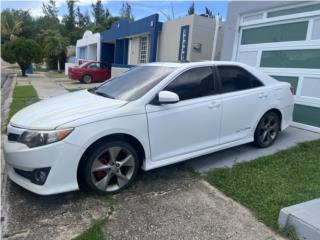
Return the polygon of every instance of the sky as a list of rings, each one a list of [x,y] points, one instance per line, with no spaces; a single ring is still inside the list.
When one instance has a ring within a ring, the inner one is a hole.
[[[133,14],[136,20],[147,16],[155,13],[159,13],[160,21],[166,21],[165,14],[171,14],[171,5],[173,6],[173,10],[175,18],[185,16],[192,1],[170,1],[166,0],[162,1],[142,1],[132,0],[128,1],[132,7]],[[38,17],[42,15],[42,8],[41,8],[43,0],[30,0],[32,1],[24,0],[17,1],[13,0],[1,0],[1,10],[8,8],[14,9],[18,9],[29,10],[33,17]],[[224,19],[226,18],[228,1],[218,1],[195,1],[195,11],[197,15],[203,13],[206,6],[213,11],[214,14],[218,14]],[[109,9],[112,15],[118,15],[123,1],[118,1],[102,0],[104,7]],[[91,12],[91,3],[97,0],[77,0],[79,1],[75,4],[80,7],[81,11],[85,13],[86,11]],[[62,19],[62,16],[67,13],[66,0],[56,0],[59,11],[59,19]]]

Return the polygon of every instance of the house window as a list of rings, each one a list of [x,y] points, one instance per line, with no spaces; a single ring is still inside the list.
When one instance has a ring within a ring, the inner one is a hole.
[[[282,68],[299,68],[316,69],[320,69],[320,49],[301,49],[297,50],[282,50],[266,51],[262,51],[261,63],[260,64],[261,67]]]
[[[179,55],[178,59],[181,61],[185,61],[187,60],[188,40],[189,30],[189,26],[183,26],[182,28],[181,26],[180,43]]]
[[[320,10],[320,4],[313,4],[315,5],[310,5],[293,8],[281,10],[273,11],[268,13],[267,16],[268,18],[275,17],[283,16],[292,14],[296,14],[306,12],[308,12]]]
[[[305,40],[306,38],[308,26],[308,21],[304,21],[302,22],[298,22],[267,26],[254,28],[244,29],[242,33],[241,45],[251,44],[268,43],[277,42],[294,41]]]
[[[140,40],[140,45],[139,49],[140,47],[139,56],[139,63],[147,63],[148,61],[148,47],[149,49],[148,42],[148,37],[141,37]]]

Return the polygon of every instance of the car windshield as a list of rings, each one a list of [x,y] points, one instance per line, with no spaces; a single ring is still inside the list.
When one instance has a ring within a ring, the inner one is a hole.
[[[103,84],[98,87],[91,89],[90,92],[106,97],[116,99],[128,101],[132,101],[137,99],[141,97],[145,94],[162,80],[176,69],[176,68],[160,66],[138,66],[132,68],[129,70],[110,79]]]

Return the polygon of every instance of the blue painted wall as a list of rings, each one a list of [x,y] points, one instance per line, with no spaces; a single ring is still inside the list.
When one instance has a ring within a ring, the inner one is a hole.
[[[128,64],[128,38],[137,35],[146,33],[151,35],[149,61],[152,62],[156,61],[156,57],[158,41],[158,35],[162,28],[162,24],[159,20],[159,14],[154,14],[145,18],[132,22],[131,22],[126,19],[121,19],[114,23],[110,29],[105,31],[101,33],[101,38],[102,46],[101,51],[101,56],[104,55],[104,52],[107,52],[107,47],[102,43],[112,42],[116,42],[115,46],[114,59],[115,64]]]
[[[102,43],[101,48],[101,61],[104,61],[112,64],[113,62],[114,64],[114,51],[115,47],[114,44],[108,43]]]
[[[116,40],[115,48],[114,63],[117,64],[122,64],[127,65],[128,63],[128,39],[119,39],[121,40]]]

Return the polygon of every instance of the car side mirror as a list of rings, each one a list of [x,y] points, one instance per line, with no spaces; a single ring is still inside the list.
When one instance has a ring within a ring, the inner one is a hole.
[[[158,94],[158,100],[160,104],[166,104],[175,103],[179,102],[179,97],[176,93],[169,91],[160,91]]]

